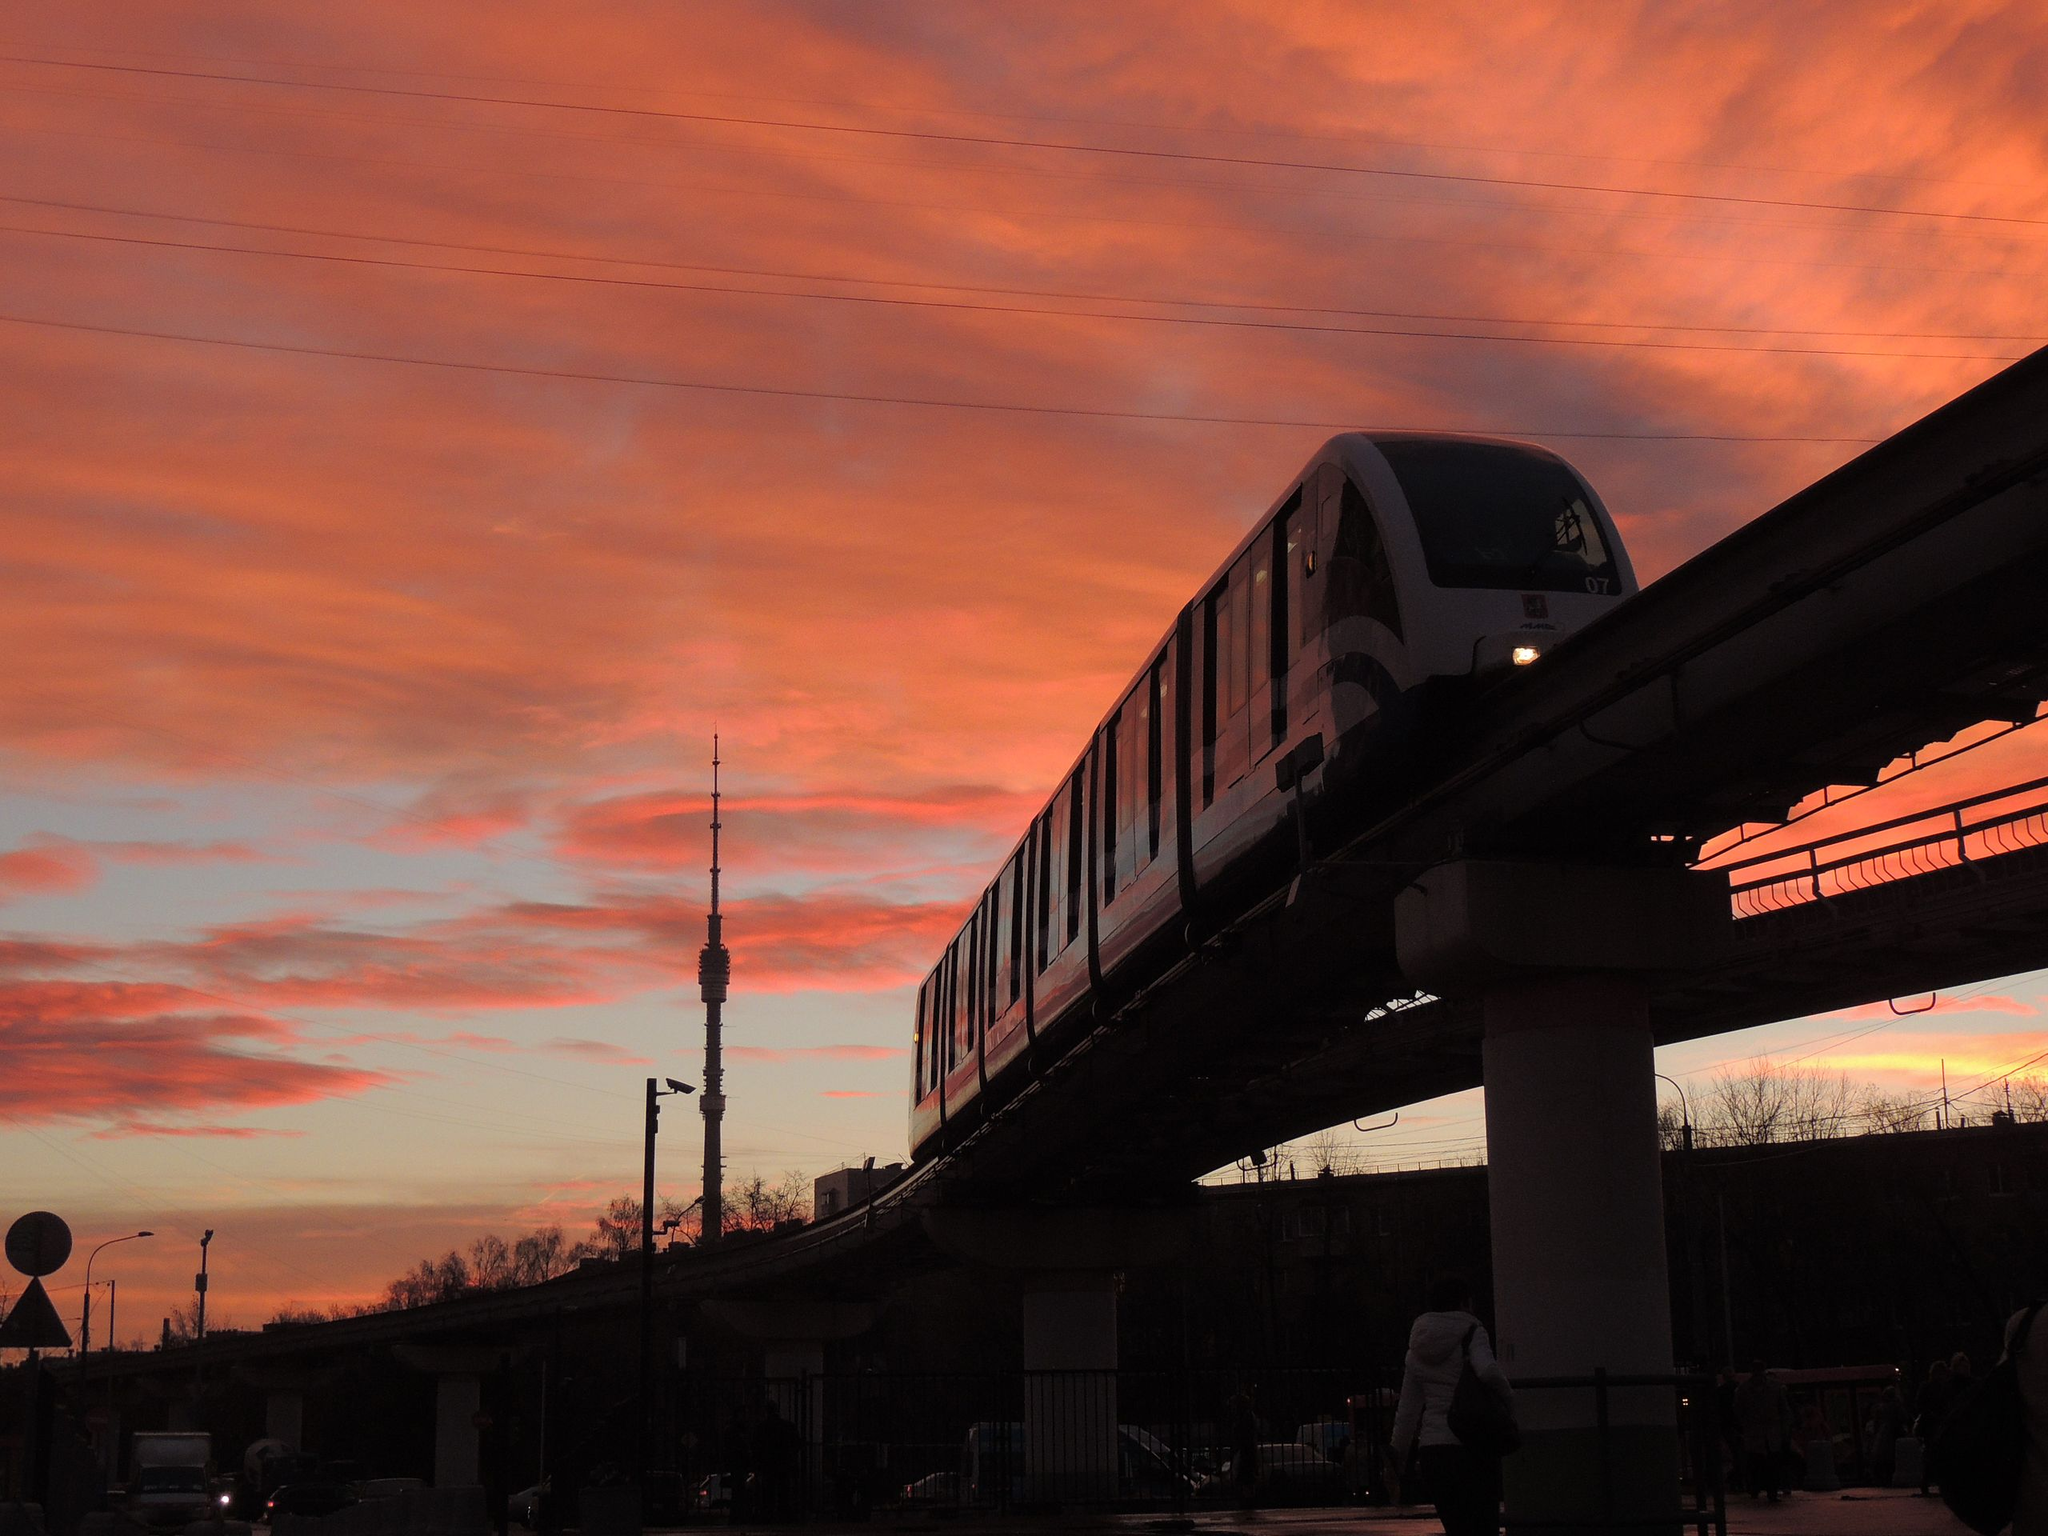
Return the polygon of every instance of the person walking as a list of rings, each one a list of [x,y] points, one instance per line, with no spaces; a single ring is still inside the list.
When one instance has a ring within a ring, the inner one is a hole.
[[[1949,1362],[1938,1358],[1931,1363],[1916,1399],[1914,1431],[1923,1448],[1920,1494],[1925,1496],[1930,1493],[1933,1481],[1932,1448],[1953,1404],[1954,1393]]]
[[[1468,1358],[1476,1375],[1511,1407],[1513,1389],[1493,1353],[1486,1330],[1473,1313],[1471,1288],[1461,1277],[1443,1276],[1432,1282],[1428,1296],[1429,1308],[1416,1319],[1411,1331],[1390,1447],[1389,1490],[1396,1503],[1401,1501],[1401,1475],[1412,1447],[1419,1448],[1420,1470],[1446,1536],[1495,1536],[1499,1530],[1500,1466],[1498,1458],[1464,1445],[1450,1428],[1448,1412]]]
[[[2011,1536],[2048,1536],[2048,1339],[2044,1339],[2038,1317],[2027,1327],[2033,1307],[2024,1307],[2009,1319],[2003,1334],[2006,1355],[2014,1360],[2018,1372],[2025,1446]]]
[[[1791,1419],[1790,1399],[1786,1388],[1772,1377],[1763,1360],[1754,1361],[1747,1377],[1736,1390],[1735,1406],[1748,1468],[1748,1484],[1752,1499],[1763,1493],[1771,1503],[1778,1502],[1781,1490],[1790,1493],[1785,1474]]]

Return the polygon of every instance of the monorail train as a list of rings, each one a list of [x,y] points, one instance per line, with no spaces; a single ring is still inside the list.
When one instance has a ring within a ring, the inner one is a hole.
[[[1296,853],[1294,796],[1320,841],[1363,823],[1461,694],[1489,677],[1529,663],[1637,590],[1633,572],[1610,517],[1587,481],[1553,452],[1525,444],[1464,436],[1350,433],[1329,440],[1180,614],[1014,848],[918,991],[912,1062],[911,1154],[920,1161],[941,1152],[1085,1032],[1103,1000],[1131,995],[1179,957],[1196,919],[1211,927],[1283,879]]]

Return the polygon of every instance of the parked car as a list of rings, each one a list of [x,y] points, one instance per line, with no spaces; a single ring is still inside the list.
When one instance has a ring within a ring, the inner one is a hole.
[[[277,1489],[264,1504],[263,1517],[264,1523],[271,1523],[279,1513],[308,1517],[323,1517],[358,1502],[354,1493],[345,1483],[320,1482],[288,1484]]]
[[[532,1530],[538,1530],[541,1489],[539,1484],[512,1494],[508,1497],[508,1518],[511,1522]]]
[[[397,1497],[407,1492],[427,1487],[425,1479],[418,1477],[378,1477],[358,1480],[352,1485],[358,1501],[367,1501]]]
[[[960,1495],[960,1476],[957,1472],[937,1471],[915,1480],[904,1486],[901,1495],[902,1503],[925,1506],[958,1504]]]
[[[1259,1443],[1255,1487],[1268,1496],[1292,1501],[1337,1500],[1343,1496],[1344,1484],[1342,1467],[1326,1459],[1309,1446],[1296,1443]],[[1235,1484],[1235,1457],[1225,1465],[1220,1481],[1225,1484]]]
[[[695,1508],[700,1512],[708,1512],[716,1510],[730,1510],[735,1479],[729,1474],[715,1473],[702,1478],[694,1491]]]

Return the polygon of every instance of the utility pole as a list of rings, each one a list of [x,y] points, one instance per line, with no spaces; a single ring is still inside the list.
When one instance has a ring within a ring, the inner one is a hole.
[[[717,1247],[722,1234],[722,1119],[726,1101],[722,1091],[721,1016],[730,976],[730,956],[723,942],[720,897],[719,834],[721,829],[718,738],[714,734],[710,885],[711,898],[707,937],[699,959],[700,993],[706,1009],[705,1064],[700,1106],[705,1130],[700,1247]]]

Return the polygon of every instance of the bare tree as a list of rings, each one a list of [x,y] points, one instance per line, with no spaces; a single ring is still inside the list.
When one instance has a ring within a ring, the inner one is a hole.
[[[512,1247],[496,1234],[485,1234],[472,1242],[468,1255],[469,1282],[475,1286],[488,1289],[501,1289],[516,1283]]]
[[[1880,1133],[1893,1133],[1914,1131],[1927,1128],[1928,1112],[1925,1101],[1911,1096],[1886,1094],[1872,1085],[1863,1090],[1857,1112],[1868,1131]]]
[[[2022,1123],[2048,1123],[2048,1079],[2040,1076],[2030,1076],[2011,1080],[2009,1086],[2012,1109],[2016,1120]]]
[[[1734,1146],[1817,1139],[1842,1134],[1852,1116],[1852,1092],[1846,1076],[1797,1067],[1776,1068],[1767,1058],[1756,1058],[1745,1067],[1716,1075],[1704,1096],[1702,1123],[1713,1139]]]
[[[562,1229],[558,1224],[536,1230],[518,1239],[513,1248],[511,1262],[513,1286],[538,1284],[564,1272],[574,1264]]]

